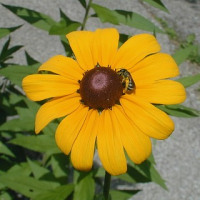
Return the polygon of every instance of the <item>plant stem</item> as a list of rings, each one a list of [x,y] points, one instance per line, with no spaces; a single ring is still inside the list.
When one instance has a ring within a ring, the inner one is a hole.
[[[104,199],[107,200],[109,199],[109,192],[110,188],[111,176],[108,172],[105,172],[104,184],[103,191]]]
[[[81,28],[82,31],[83,29],[84,31],[85,27],[88,17],[89,11],[91,6],[92,0],[89,0],[88,4],[87,5],[85,14]]]

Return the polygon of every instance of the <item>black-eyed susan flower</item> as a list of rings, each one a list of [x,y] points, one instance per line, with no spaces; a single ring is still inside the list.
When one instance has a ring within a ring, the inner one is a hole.
[[[52,72],[49,74],[41,74],[30,75],[24,78],[23,83],[23,88],[29,98],[34,101],[49,99],[45,104],[41,106],[36,116],[35,128],[35,132],[38,133],[51,121],[56,118],[66,116],[58,126],[55,136],[56,142],[59,148],[67,155],[71,153],[71,160],[74,167],[80,170],[90,170],[93,163],[93,157],[96,143],[101,162],[106,171],[113,175],[125,173],[127,169],[125,151],[134,163],[138,164],[147,159],[151,152],[151,143],[150,138],[163,139],[167,138],[174,130],[174,123],[169,116],[154,106],[154,104],[175,104],[183,102],[186,96],[184,87],[180,83],[167,79],[176,76],[180,73],[177,66],[171,55],[160,53],[160,46],[154,36],[147,34],[141,34],[133,36],[129,39],[118,49],[118,45],[119,35],[116,29],[111,28],[109,29],[98,29],[94,32],[88,31],[77,31],[67,34],[67,38],[75,56],[75,60],[71,58],[60,55],[53,57],[46,62],[39,68],[39,72],[44,71]]]

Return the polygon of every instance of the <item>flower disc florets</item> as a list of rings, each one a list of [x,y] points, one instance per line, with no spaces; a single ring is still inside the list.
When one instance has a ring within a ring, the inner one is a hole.
[[[83,103],[91,108],[96,109],[104,109],[111,108],[115,103],[119,102],[120,97],[123,93],[123,87],[121,83],[121,80],[118,74],[113,70],[109,67],[102,67],[98,65],[96,67],[91,70],[90,70],[85,73],[83,78],[80,83],[80,94],[82,98]]]

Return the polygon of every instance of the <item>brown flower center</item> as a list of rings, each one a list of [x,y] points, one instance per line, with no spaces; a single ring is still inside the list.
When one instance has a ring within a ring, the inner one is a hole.
[[[116,103],[118,103],[120,98],[123,93],[123,88],[120,77],[115,71],[108,67],[102,67],[98,65],[96,67],[90,70],[85,73],[83,78],[80,83],[80,94],[82,98],[83,103],[91,108],[96,109],[105,109],[110,108]]]

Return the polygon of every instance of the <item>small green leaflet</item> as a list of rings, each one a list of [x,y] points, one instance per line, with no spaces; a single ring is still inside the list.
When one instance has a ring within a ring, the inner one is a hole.
[[[50,31],[49,29],[49,34],[52,35],[65,35],[70,32],[77,30],[77,28],[81,26],[81,23],[71,20],[70,18],[66,16],[64,12],[60,9],[60,22],[59,22],[56,24],[51,26]]]
[[[17,26],[8,28],[0,28],[0,39],[6,36],[12,32],[16,30],[22,26],[23,25],[21,25]]]
[[[50,191],[55,188],[59,186],[59,184],[57,183],[50,182],[52,183],[50,183],[46,181],[40,181],[28,176],[26,176],[22,173],[10,172],[8,172],[0,176],[1,183],[8,187],[9,188],[26,196],[31,198],[35,196],[40,193],[42,193],[49,190]]]
[[[7,68],[0,69],[0,74],[4,76],[10,80],[11,80],[11,82],[19,86],[21,86],[22,82],[22,79],[26,76],[30,74],[37,73],[37,71],[39,64],[36,64],[30,67],[26,66],[15,65],[6,67]]]
[[[4,144],[0,141],[0,153],[3,154],[13,157],[15,157],[15,156],[9,148]]]
[[[179,117],[189,118],[194,117],[199,117],[200,115],[200,111],[178,104],[179,105],[156,105],[156,107],[157,107],[168,114],[169,115]]]
[[[130,198],[135,194],[139,192],[141,190],[132,190],[128,189],[130,190],[110,190],[111,199],[114,200],[126,200]]]
[[[57,22],[52,19],[52,18],[47,15],[38,12],[33,10],[21,7],[12,6],[4,4],[0,4],[22,19],[36,27],[41,29],[44,30],[49,31],[51,26],[57,23]]]
[[[39,152],[44,153],[59,153],[60,151],[57,146],[55,142],[55,140],[53,136],[43,135],[37,135],[39,136],[31,135],[33,136],[18,135],[15,139],[11,140],[10,143],[21,146],[28,149]]]
[[[89,173],[80,172],[79,176],[77,180],[77,182],[75,186],[74,196],[73,200],[93,200],[95,192],[95,184],[93,176],[92,178],[92,173],[89,172]]]
[[[72,193],[74,189],[74,185],[73,184],[70,184],[66,185],[60,186],[54,189],[40,193],[32,199],[35,200],[64,200]]]
[[[36,162],[31,160],[28,158],[27,157],[27,161],[31,169],[31,171],[32,171],[35,178],[38,179],[44,175],[50,172],[49,171],[49,170],[39,165],[40,164]]]
[[[149,4],[154,7],[166,12],[169,13],[169,11],[168,10],[162,2],[161,0],[141,0]]]
[[[197,47],[194,45],[190,45],[187,47],[178,49],[173,55],[173,57],[175,60],[177,64],[178,65],[179,65],[188,59],[188,58],[192,52]]]
[[[179,82],[186,88],[200,81],[200,74],[195,74],[197,75],[192,75],[175,80]]]

